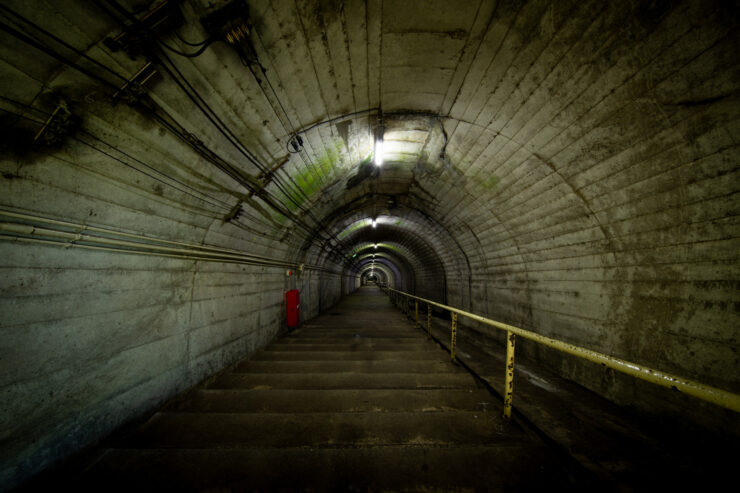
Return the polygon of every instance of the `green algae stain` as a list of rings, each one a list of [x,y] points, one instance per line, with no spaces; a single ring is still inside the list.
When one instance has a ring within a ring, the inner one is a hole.
[[[340,233],[336,236],[340,239],[343,239],[351,233],[359,229],[367,226],[371,226],[372,222],[370,219],[365,219],[354,222]]]
[[[340,163],[342,157],[341,152],[344,145],[342,141],[338,140],[322,155],[315,161],[309,163],[293,176],[293,180],[301,190],[290,193],[291,199],[286,206],[292,211],[296,210],[302,203],[311,198],[328,182],[331,176]]]
[[[500,180],[497,176],[493,175],[491,175],[488,179],[482,182],[481,181],[481,185],[485,190],[490,190],[496,187]]]

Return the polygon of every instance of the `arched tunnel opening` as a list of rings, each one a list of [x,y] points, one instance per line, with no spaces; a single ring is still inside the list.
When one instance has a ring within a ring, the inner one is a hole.
[[[5,0],[0,7],[0,126],[0,241],[0,363],[2,414],[0,490],[13,488],[99,444],[110,435],[213,378],[310,327],[334,333],[317,321],[331,315],[354,328],[363,313],[395,328],[388,294],[394,290],[436,303],[428,312],[449,339],[450,313],[443,305],[719,389],[736,397],[740,390],[738,173],[740,104],[739,15],[733,2],[698,0],[617,2],[528,0],[429,2],[406,0],[260,2],[255,0]],[[740,423],[737,412],[520,338],[516,348],[523,383],[564,396],[552,383],[557,378],[601,400],[598,413],[573,404],[567,411],[574,422],[596,422],[609,405],[646,423],[692,433],[699,445],[721,436],[737,451]],[[456,331],[464,360],[474,366],[505,353],[506,332],[462,316]],[[576,450],[570,430],[547,442],[605,481],[621,473],[628,488],[636,479]],[[537,428],[546,404],[533,404],[516,418]],[[288,323],[287,292],[299,294],[297,328]],[[476,375],[476,386],[489,386],[487,368]],[[359,315],[344,318],[347,305]]]

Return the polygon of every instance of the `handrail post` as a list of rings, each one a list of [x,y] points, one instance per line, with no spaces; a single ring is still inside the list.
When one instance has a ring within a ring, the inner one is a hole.
[[[456,349],[457,322],[457,313],[453,312],[452,313],[451,341],[450,351],[451,357],[451,361],[454,362],[456,361],[455,357]]]
[[[510,419],[512,408],[514,384],[513,380],[514,374],[514,365],[515,349],[516,335],[507,330],[506,368],[504,392],[505,390],[504,407],[504,418]]]
[[[415,327],[417,330],[420,326],[419,321],[419,304],[418,300],[415,300]]]
[[[430,336],[431,336],[431,322],[432,310],[431,306],[428,302],[427,305],[428,309],[427,318],[427,331]]]

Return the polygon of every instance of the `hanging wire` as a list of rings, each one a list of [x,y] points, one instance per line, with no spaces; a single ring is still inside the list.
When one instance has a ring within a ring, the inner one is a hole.
[[[265,174],[265,167],[258,162],[235,137],[196,91],[191,94],[183,85],[171,70],[167,70],[169,74],[203,113],[230,142],[251,162]],[[99,75],[72,61],[4,23],[0,21],[0,29],[22,41],[112,89],[118,91],[119,87]],[[322,242],[322,250],[325,244],[332,249],[336,248],[329,243],[333,240],[341,244],[337,238],[322,238],[316,227],[309,226],[295,216],[277,201],[271,197],[267,190],[262,189],[259,195],[267,204],[277,212],[289,219],[302,229],[311,235],[311,243]],[[19,15],[15,17],[23,20],[43,34],[109,73],[126,82],[127,78],[121,75],[62,40]],[[249,190],[256,191],[253,186],[243,180],[239,174],[232,169],[230,165],[222,166],[227,163],[210,150],[205,149],[205,155],[210,157],[209,162],[218,162],[220,168]],[[284,195],[316,222],[316,226],[321,227],[322,222],[314,218],[312,214],[293,199],[277,182],[276,185]],[[139,21],[129,13],[114,0],[107,0],[113,7],[134,22]],[[125,28],[125,24],[113,14],[98,0],[94,0],[97,5],[103,9]],[[190,135],[180,129],[177,133],[183,140],[190,143],[191,139]],[[166,120],[143,104],[162,124]],[[176,68],[163,51],[163,56]],[[15,13],[0,5],[5,10],[12,14]],[[197,99],[201,99],[203,106],[197,103]],[[202,151],[201,146],[196,146],[196,150]],[[208,115],[209,109],[213,116]],[[170,124],[165,127],[172,128]],[[160,61],[160,66],[165,65]],[[191,85],[185,80],[186,85]]]
[[[0,4],[0,9],[15,18],[21,21],[26,25],[30,27],[72,51],[77,55],[91,62],[103,70],[125,82],[129,80],[128,79],[104,64],[96,60],[80,50],[58,37],[21,15],[6,6]],[[60,59],[58,55],[52,53],[48,47],[44,47],[40,44],[28,43],[43,51],[47,54],[55,58]],[[97,76],[85,73],[99,80]],[[64,63],[68,63],[67,59],[59,61],[64,61]],[[21,40],[28,42],[29,38]],[[70,65],[72,66],[79,69],[77,65]],[[110,84],[106,80],[105,84]]]
[[[231,206],[217,199],[210,197],[158,170],[134,158],[133,159],[153,172],[162,176],[196,192],[202,196],[196,195],[171,183],[140,169],[118,158],[96,146],[76,137],[72,136],[70,137],[81,144],[91,148],[129,168],[141,173],[150,178],[196,199],[207,203],[212,206],[222,209],[230,210]],[[0,107],[0,111],[13,115],[17,117],[40,125],[44,124],[46,120],[38,120]],[[89,136],[122,153],[126,154],[121,151],[83,130],[82,132]],[[20,103],[14,102],[19,105],[26,106]],[[130,158],[132,156],[125,154]],[[8,100],[6,97],[2,99]]]
[[[305,166],[311,170],[315,177],[323,183],[324,181],[316,171],[314,166],[310,159],[306,162],[306,158],[300,151],[305,149],[302,145],[302,140],[292,123],[286,109],[267,75],[266,70],[258,61],[251,61],[245,53],[240,45],[235,45],[235,48],[243,64],[249,69],[259,86],[268,102],[272,106],[274,111],[285,131],[288,132],[288,130],[280,117],[279,113],[272,103],[267,93],[259,82],[261,80],[254,70],[253,65],[257,65],[260,69],[262,73],[262,77],[267,83],[273,95],[284,115],[287,122],[290,127],[291,137],[286,143],[286,150],[292,154],[299,154]],[[315,217],[311,211],[298,204],[295,204],[313,220],[317,227],[326,230],[326,226],[324,222]],[[287,177],[300,191],[306,200],[310,200],[306,193],[297,185],[293,179],[285,170],[281,170]],[[330,237],[327,241],[334,241],[339,245],[344,247],[343,242],[335,235],[328,233]],[[296,147],[295,151],[291,151],[290,146],[296,139],[300,139],[299,143]],[[261,40],[258,33],[257,38]]]
[[[234,208],[229,204],[206,194],[186,184],[134,157],[117,147],[104,141],[87,131],[80,130],[87,136],[132,160],[155,173],[175,182],[184,188],[180,188],[172,184],[130,164],[95,145],[76,137],[70,137],[81,144],[90,148],[127,167],[180,192],[224,211],[230,211]],[[276,239],[263,231],[257,230],[238,221],[229,221],[233,224],[252,233],[271,238]],[[39,120],[1,108],[1,111],[40,125],[44,124],[45,120]],[[270,226],[257,218],[244,212],[243,215],[248,216],[250,220],[269,230]],[[44,112],[19,102],[3,97],[3,99],[19,106],[45,114]],[[190,192],[186,189],[192,190],[195,194]]]
[[[208,38],[200,42],[196,43],[189,42],[183,38],[179,31],[175,28],[173,31],[176,37],[184,44],[189,46],[196,47],[201,46],[209,42],[210,42],[210,38]]]
[[[213,43],[217,41],[217,39],[212,39],[206,40],[206,43],[201,46],[198,50],[192,53],[186,53],[171,47],[166,43],[160,39],[156,38],[157,42],[162,46],[168,50],[178,55],[189,58],[195,58],[199,56]]]
[[[53,51],[44,45],[30,38],[22,33],[2,22],[0,22],[0,30],[4,31],[29,45],[67,65],[96,80],[106,86],[117,90],[119,88],[106,79]]]

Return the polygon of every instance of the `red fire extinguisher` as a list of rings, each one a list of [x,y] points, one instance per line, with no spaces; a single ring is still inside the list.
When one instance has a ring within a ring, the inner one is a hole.
[[[299,323],[299,290],[294,289],[286,292],[287,318],[287,323],[288,327],[297,327]]]

